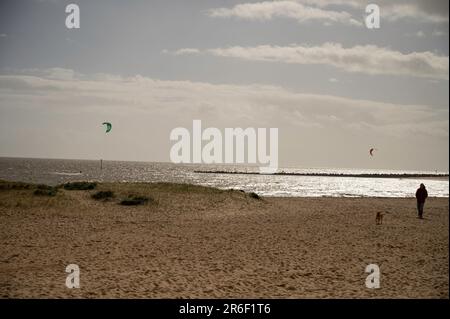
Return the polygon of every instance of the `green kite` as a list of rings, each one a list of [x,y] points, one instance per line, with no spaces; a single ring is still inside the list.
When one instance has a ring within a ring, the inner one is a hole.
[[[106,126],[106,130],[105,133],[106,133],[110,132],[112,128],[112,124],[108,122],[104,122],[101,124]]]

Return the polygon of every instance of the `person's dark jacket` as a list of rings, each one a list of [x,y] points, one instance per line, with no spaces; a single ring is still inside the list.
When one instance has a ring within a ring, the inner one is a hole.
[[[416,195],[417,201],[420,203],[424,203],[427,197],[428,197],[428,193],[426,189],[427,188],[419,188],[418,190],[417,188]]]

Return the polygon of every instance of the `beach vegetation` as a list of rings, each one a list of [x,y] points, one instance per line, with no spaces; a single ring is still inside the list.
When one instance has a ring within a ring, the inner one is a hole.
[[[249,195],[250,197],[258,200],[261,199],[259,195],[253,192],[249,193]]]
[[[261,197],[259,197],[259,195],[253,192],[252,192],[249,194],[247,195],[250,196],[252,198],[257,199],[261,199]]]
[[[91,199],[92,198],[96,200],[101,200],[105,201],[114,197],[114,192],[112,191],[106,190],[108,191],[99,191],[91,195]]]
[[[35,187],[35,185],[29,183],[17,182],[4,181],[0,180],[0,190],[22,190],[31,189]]]
[[[120,205],[129,206],[133,206],[142,205],[148,203],[149,201],[153,201],[153,199],[149,197],[144,196],[132,195],[128,195],[128,197],[120,201]]]
[[[58,189],[55,187],[50,186],[40,184],[42,185],[37,185],[37,189],[33,192],[34,195],[39,196],[56,196]]]
[[[91,190],[96,188],[97,187],[97,183],[93,182],[70,182],[62,185],[65,190]]]

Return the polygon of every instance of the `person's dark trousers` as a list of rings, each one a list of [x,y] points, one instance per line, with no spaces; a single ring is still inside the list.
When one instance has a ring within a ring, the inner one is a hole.
[[[419,218],[423,218],[423,212],[424,206],[424,202],[421,202],[417,201],[417,206],[418,214]]]

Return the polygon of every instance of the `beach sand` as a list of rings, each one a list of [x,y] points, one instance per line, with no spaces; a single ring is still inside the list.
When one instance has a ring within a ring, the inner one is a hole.
[[[0,189],[0,298],[293,298],[449,298],[449,219],[448,198],[428,198],[423,221],[416,217],[415,198],[268,198],[256,199],[240,191],[225,191],[189,185],[163,184],[100,184],[96,190],[113,190],[117,198],[106,202],[94,200],[89,196],[97,191],[59,191],[56,197],[35,196],[32,189]],[[380,289],[366,289],[366,265],[378,264],[381,271]],[[65,285],[67,264],[78,264],[81,272],[79,289],[68,289]],[[130,193],[152,197],[154,201],[141,206],[122,206],[117,203],[120,198]],[[386,212],[383,225],[375,225],[375,216],[378,211]]]

